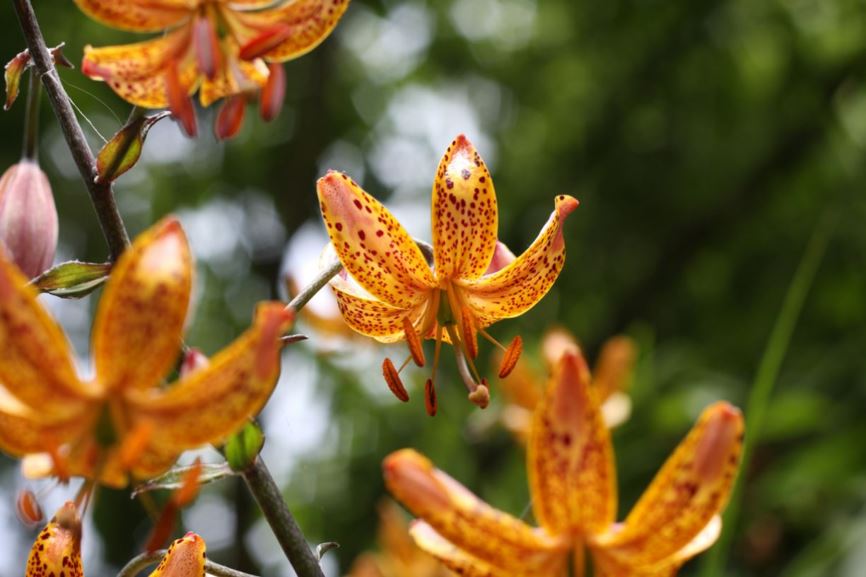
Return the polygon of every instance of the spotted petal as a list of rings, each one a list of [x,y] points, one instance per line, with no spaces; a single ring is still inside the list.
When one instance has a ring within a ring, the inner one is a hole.
[[[540,524],[554,534],[567,533],[589,535],[603,531],[615,520],[617,502],[614,459],[609,431],[603,420],[595,394],[589,384],[589,372],[583,358],[575,349],[564,353],[555,369],[546,395],[535,412],[529,441],[527,458],[533,509]]]
[[[190,94],[197,88],[200,74],[191,50],[190,26],[185,25],[159,38],[132,44],[96,48],[85,46],[81,71],[92,79],[105,81],[121,98],[135,105],[150,108],[163,108],[168,106],[168,73],[174,68],[173,63],[177,64],[178,83],[183,90]]]
[[[190,16],[193,12],[197,4],[197,0],[74,0],[79,8],[88,16],[102,23],[115,28],[140,32],[156,32],[173,26]]]
[[[80,413],[74,413],[62,420],[47,423],[40,420],[37,415],[28,413],[10,412],[4,409],[0,409],[0,450],[12,456],[21,457],[30,454],[55,451],[64,445],[72,442],[94,425],[97,413],[86,406],[81,409]]]
[[[202,83],[199,96],[201,104],[206,107],[219,99],[234,95],[254,92],[261,89],[266,85],[268,78],[268,68],[261,59],[246,61],[238,59],[238,48],[236,43],[233,39],[225,38],[222,44],[224,57],[215,77],[211,79],[205,78]]]
[[[62,506],[36,539],[29,555],[26,568],[25,577],[41,577],[53,575],[63,575],[67,577],[83,577],[81,557],[81,521],[75,506],[72,502],[68,502]]]
[[[270,302],[260,305],[253,326],[225,349],[215,355],[208,366],[198,370],[167,389],[135,392],[129,396],[130,411],[136,421],[152,424],[152,434],[147,451],[163,456],[178,455],[181,451],[207,443],[218,443],[235,432],[262,408],[272,391],[279,373],[280,337],[290,324],[292,316],[281,303]]]
[[[348,279],[343,279],[338,276],[332,280],[330,284],[343,317],[348,325],[357,332],[374,338],[385,343],[392,343],[405,339],[403,319],[408,317],[414,324],[423,315],[428,304],[425,302],[408,309],[394,307],[376,299],[362,291]]]
[[[499,568],[520,567],[523,571],[540,570],[548,565],[552,556],[562,552],[564,544],[518,519],[489,506],[452,478],[435,468],[425,457],[409,448],[388,455],[383,465],[386,485],[391,493],[413,513],[430,525],[445,539],[472,556]]]
[[[432,202],[432,221],[435,273],[438,279],[460,278],[476,279],[487,271],[497,247],[498,219],[497,202],[492,180],[486,166],[478,153],[466,137],[461,134],[450,145],[440,161],[433,187]]]
[[[272,62],[282,62],[299,57],[314,49],[330,34],[347,8],[350,0],[296,0],[288,2],[284,2],[274,8],[250,12],[233,12],[230,17],[241,25],[235,29],[236,35],[240,38],[242,46],[241,50],[242,58],[247,59],[260,57]]]
[[[197,534],[190,532],[183,537],[174,541],[157,567],[148,577],[200,577],[205,575],[206,545],[204,540]]]
[[[650,486],[627,517],[621,529],[600,537],[597,544],[622,564],[634,567],[652,565],[670,559],[695,539],[723,509],[727,501],[739,463],[743,430],[742,413],[726,402],[717,402],[706,409],[695,426],[658,473]]]
[[[11,395],[38,412],[38,418],[45,423],[59,421],[80,413],[91,394],[76,376],[71,348],[62,330],[37,300],[37,294],[17,267],[0,254],[0,381]]]
[[[565,245],[562,232],[563,221],[578,205],[578,200],[566,195],[561,195],[556,198],[554,211],[540,234],[533,243],[522,255],[498,272],[472,280],[461,279],[456,282],[463,287],[464,300],[473,311],[481,326],[486,326],[500,319],[518,316],[533,307],[550,289],[563,267],[565,258]]]
[[[156,387],[176,363],[182,342],[182,337],[192,284],[192,262],[188,244],[179,222],[173,218],[166,218],[139,236],[131,247],[127,249],[115,266],[100,303],[93,330],[93,351],[97,381],[105,391],[120,388],[135,388],[142,389]]]
[[[392,307],[403,309],[413,308],[429,298],[430,290],[435,286],[432,274],[420,250],[403,227],[383,205],[364,191],[346,175],[331,171],[316,184],[323,218],[334,249],[347,271],[365,290]]]

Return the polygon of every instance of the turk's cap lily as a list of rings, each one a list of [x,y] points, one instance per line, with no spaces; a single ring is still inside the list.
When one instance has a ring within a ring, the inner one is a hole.
[[[140,0],[76,0],[76,4],[88,16],[109,26],[137,32],[166,32],[159,37],[133,44],[85,49],[82,72],[93,79],[105,81],[121,98],[135,105],[147,108],[170,108],[188,135],[196,135],[196,122],[191,97],[198,89],[201,104],[206,107],[216,100],[226,99],[216,119],[215,132],[220,139],[234,136],[242,123],[246,99],[259,96],[261,117],[268,121],[278,114],[285,90],[285,75],[280,63],[299,57],[314,49],[330,34],[347,8],[349,0],[297,0],[277,2],[265,0],[166,0],[156,3]]]
[[[25,159],[9,168],[0,179],[0,243],[7,255],[28,277],[33,278],[39,275],[50,267],[54,259],[58,240],[58,216],[51,188],[46,175],[34,160]]]
[[[388,209],[346,175],[331,171],[318,181],[317,188],[322,216],[332,245],[347,274],[337,276],[331,283],[344,319],[353,330],[386,343],[406,340],[416,365],[426,364],[420,341],[433,338],[437,343],[434,358],[434,376],[440,342],[452,343],[458,360],[458,368],[472,400],[484,406],[487,387],[474,365],[478,334],[495,341],[484,329],[499,320],[520,315],[532,308],[550,289],[563,267],[565,256],[563,221],[578,205],[578,201],[566,194],[555,197],[553,212],[536,240],[516,259],[498,241],[498,206],[491,176],[478,152],[465,136],[459,135],[444,153],[434,180],[431,211],[433,236],[432,267],[414,240]],[[509,349],[519,352],[519,340]]]
[[[612,443],[582,357],[573,351],[565,353],[557,365],[544,399],[536,408],[526,456],[534,516],[541,528],[535,528],[486,504],[415,451],[406,449],[390,455],[384,462],[385,482],[392,494],[419,518],[411,530],[417,544],[462,575],[504,577],[539,575],[564,576],[570,551],[589,548],[596,573],[609,577],[674,575],[682,564],[711,545],[720,534],[720,515],[726,504],[739,463],[743,429],[742,414],[727,402],[712,403],[701,415],[696,424],[673,453],[624,521],[616,524],[617,497]],[[578,564],[574,573],[582,576],[584,568]]]
[[[209,364],[164,387],[163,380],[177,364],[192,286],[193,265],[188,243],[178,220],[168,217],[140,235],[115,264],[98,307],[92,335],[94,378],[83,381],[76,373],[73,352],[62,330],[37,300],[35,291],[11,263],[0,257],[0,449],[13,456],[24,457],[24,473],[33,476],[83,476],[111,486],[125,487],[130,477],[149,478],[166,470],[184,450],[222,441],[245,425],[265,404],[279,375],[280,336],[290,325],[293,315],[280,303],[261,303],[251,327],[230,345],[212,357]]]
[[[81,557],[81,520],[75,504],[67,501],[59,510],[37,537],[34,543],[28,558],[25,577],[44,577],[50,575],[72,577],[83,577]]]

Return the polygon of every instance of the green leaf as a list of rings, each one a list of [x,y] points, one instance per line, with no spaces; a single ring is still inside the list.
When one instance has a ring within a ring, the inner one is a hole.
[[[33,64],[28,50],[26,49],[19,53],[6,64],[4,72],[6,92],[6,99],[4,105],[4,110],[9,110],[18,96],[20,87],[20,82],[24,72]],[[49,51],[56,66],[61,66],[69,68],[75,68],[72,64],[65,56],[62,51],[65,43],[62,43],[48,50]]]
[[[61,298],[79,298],[87,295],[104,283],[108,278],[112,263],[89,263],[77,261],[69,261],[60,264],[50,269],[32,281],[33,285],[42,292],[48,293]]]
[[[183,485],[185,474],[192,469],[192,466],[181,466],[174,467],[165,473],[135,487],[130,498],[134,498],[143,493],[155,490],[177,490]],[[234,476],[236,473],[229,467],[228,463],[218,463],[216,464],[207,464],[201,465],[201,472],[198,478],[198,484],[201,485],[217,481],[229,477]]]
[[[256,423],[251,422],[244,427],[241,431],[230,437],[225,446],[224,453],[230,467],[235,471],[243,471],[249,468],[253,463],[257,457],[264,443],[264,434]]]
[[[160,120],[170,115],[170,111],[164,111],[148,116],[136,116],[124,125],[103,147],[98,154],[96,164],[99,181],[113,181],[130,169],[136,164],[140,157],[145,139],[151,127]]]

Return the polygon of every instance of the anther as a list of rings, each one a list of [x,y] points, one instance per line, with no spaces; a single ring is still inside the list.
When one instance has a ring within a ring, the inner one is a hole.
[[[505,378],[513,371],[522,352],[523,346],[522,339],[518,334],[511,342],[505,351],[498,374],[499,378]]]
[[[419,367],[423,367],[425,364],[425,358],[420,338],[412,323],[408,317],[403,317],[403,325],[406,341],[415,364]]]
[[[432,378],[428,378],[425,384],[425,407],[428,414],[431,417],[436,415],[438,407],[436,392]]]
[[[34,493],[30,490],[25,489],[18,492],[16,500],[16,509],[19,520],[29,528],[33,528],[41,524],[44,520],[44,515],[40,505]]]
[[[477,333],[473,323],[471,314],[466,306],[461,309],[461,331],[467,354],[471,359],[475,359],[478,355]]]
[[[388,357],[383,362],[382,369],[384,378],[391,392],[402,402],[408,402],[409,398],[408,392],[403,384],[393,363]]]

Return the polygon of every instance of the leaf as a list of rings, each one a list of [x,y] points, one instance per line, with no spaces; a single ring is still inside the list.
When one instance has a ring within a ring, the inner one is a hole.
[[[4,105],[4,110],[9,110],[17,98],[20,88],[20,81],[24,72],[33,64],[28,50],[26,49],[19,53],[5,65],[5,71],[6,99]],[[74,68],[74,66],[65,56],[62,52],[65,42],[49,49],[49,50],[55,65],[70,68]]]
[[[112,263],[89,263],[78,261],[69,261],[60,264],[50,269],[32,281],[33,285],[42,292],[48,293],[61,298],[79,298],[87,295],[104,283],[108,278]]]
[[[224,453],[231,469],[235,471],[243,471],[249,468],[253,463],[257,457],[264,443],[264,435],[260,428],[254,423],[250,422],[241,431],[229,438],[224,448]]]
[[[175,467],[163,474],[137,486],[132,492],[131,499],[141,494],[156,490],[177,490],[184,486],[185,477],[196,465]],[[218,463],[216,464],[201,464],[197,466],[201,468],[197,481],[199,485],[211,483],[235,475],[234,471],[229,467],[228,463]]]
[[[107,181],[113,181],[130,169],[136,164],[140,157],[145,139],[151,127],[160,120],[170,115],[169,111],[163,111],[153,115],[145,116],[137,116],[128,122],[103,146],[97,157],[97,180],[102,182]]]

